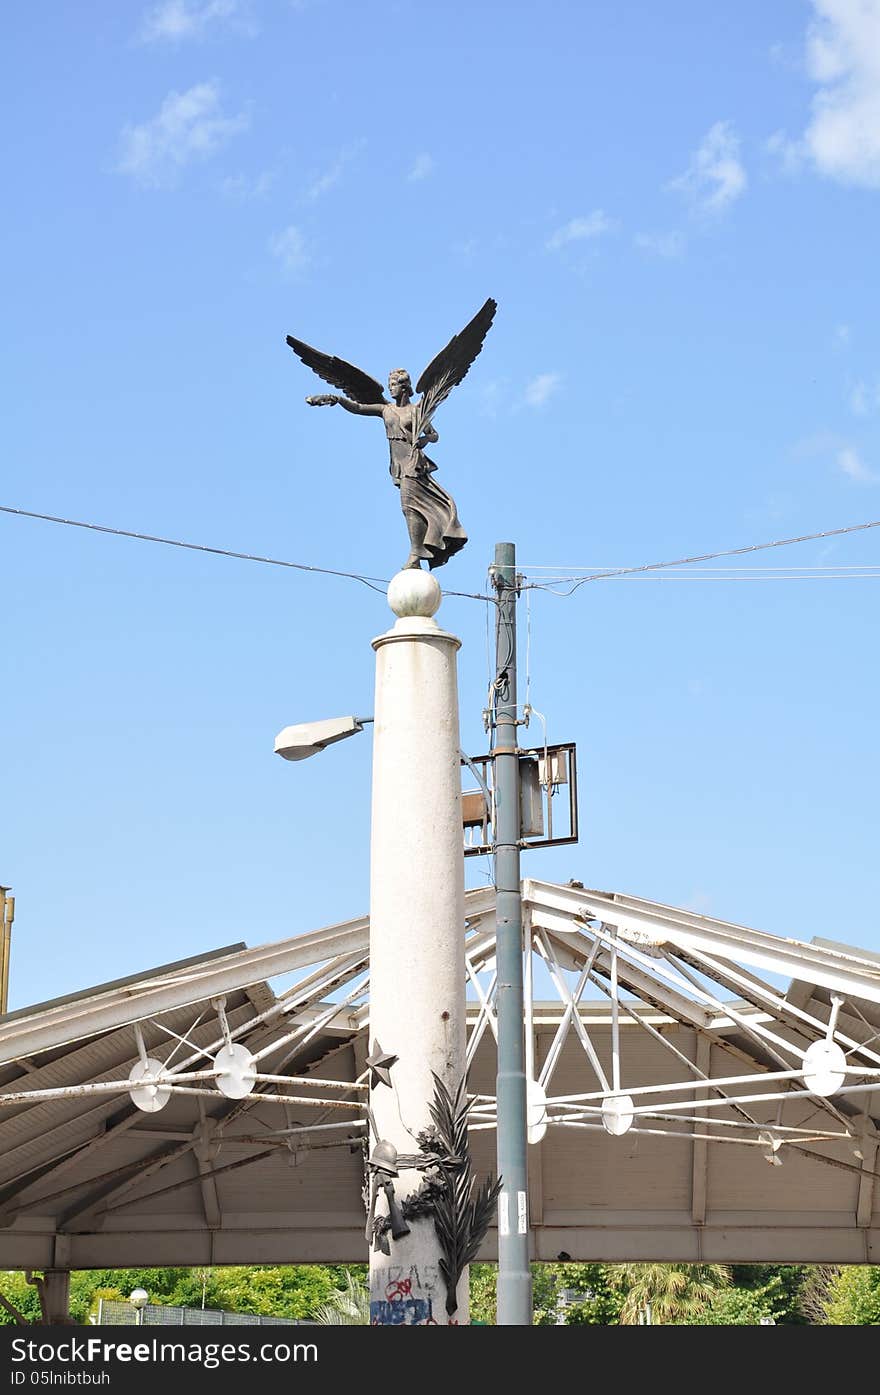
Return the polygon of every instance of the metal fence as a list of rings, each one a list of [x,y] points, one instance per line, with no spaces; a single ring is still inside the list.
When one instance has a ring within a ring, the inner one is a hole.
[[[97,1325],[189,1326],[242,1325],[274,1326],[279,1325],[315,1325],[306,1320],[298,1320],[251,1314],[228,1312],[219,1310],[155,1304],[146,1304],[140,1311],[126,1301],[99,1298]]]

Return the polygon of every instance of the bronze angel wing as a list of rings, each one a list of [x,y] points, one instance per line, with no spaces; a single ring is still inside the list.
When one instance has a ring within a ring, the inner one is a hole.
[[[419,406],[419,416],[422,429],[453,388],[461,382],[481,350],[486,335],[492,323],[497,307],[495,299],[489,298],[465,328],[450,341],[447,345],[432,361],[421,375],[415,389],[423,396]]]
[[[345,393],[349,398],[363,405],[382,403],[386,401],[382,385],[363,371],[338,357],[328,355],[288,335],[285,341],[305,365],[325,381]]]

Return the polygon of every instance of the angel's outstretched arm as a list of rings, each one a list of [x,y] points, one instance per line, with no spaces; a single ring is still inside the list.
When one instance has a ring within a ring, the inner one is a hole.
[[[379,403],[359,403],[343,396],[335,396],[335,400],[337,404],[345,408],[346,410],[355,414],[371,416],[382,416],[383,412],[383,404]]]

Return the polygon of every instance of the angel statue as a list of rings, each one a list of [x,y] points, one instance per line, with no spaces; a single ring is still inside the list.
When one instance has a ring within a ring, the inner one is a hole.
[[[414,402],[410,374],[402,368],[389,373],[388,388],[392,401],[386,401],[381,383],[339,357],[327,355],[288,335],[287,343],[307,367],[347,395],[323,394],[305,398],[312,406],[339,405],[354,414],[382,417],[390,448],[390,474],[399,491],[409,534],[411,550],[403,568],[420,568],[424,559],[432,570],[443,565],[468,542],[452,498],[430,476],[438,467],[424,452],[425,446],[440,439],[432,423],[434,413],[455,386],[461,382],[480,351],[496,310],[496,302],[490,297],[466,327],[432,360],[415,385],[421,399]]]

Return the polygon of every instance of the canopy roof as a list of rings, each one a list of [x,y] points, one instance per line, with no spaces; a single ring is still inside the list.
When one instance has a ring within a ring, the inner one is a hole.
[[[870,1262],[880,1260],[880,1223],[874,1189],[880,1107],[880,957],[833,941],[783,938],[623,894],[528,880],[524,884],[527,1073],[534,1079],[529,1158],[530,1215],[534,1258]],[[257,948],[234,946],[0,1017],[0,1265],[45,1268],[365,1260],[362,1196],[369,1016],[369,921],[364,917]],[[486,887],[466,896],[470,1088],[477,1094],[470,1140],[477,1173],[495,1170],[495,890]],[[293,974],[295,985],[275,992],[269,982]],[[495,1257],[494,1231],[482,1254]]]

